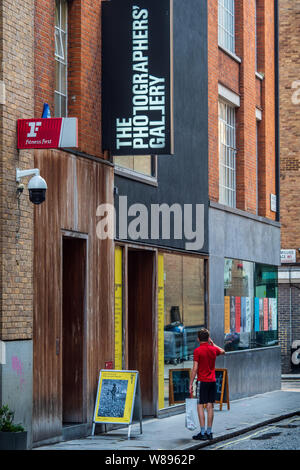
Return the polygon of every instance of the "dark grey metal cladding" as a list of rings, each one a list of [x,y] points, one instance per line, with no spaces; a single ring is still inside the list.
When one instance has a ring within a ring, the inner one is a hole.
[[[174,0],[174,134],[175,154],[171,156],[158,156],[158,186],[156,187],[116,175],[115,180],[115,185],[118,189],[118,193],[115,197],[117,220],[117,234],[118,232],[118,200],[120,195],[128,196],[128,206],[135,203],[145,204],[150,210],[150,204],[158,204],[165,203],[170,206],[175,203],[182,205],[187,204],[204,204],[204,244],[201,252],[208,253],[208,76],[207,53],[207,0]],[[186,240],[177,240],[172,238],[168,240],[136,240],[148,244],[166,246],[181,249],[185,249]]]

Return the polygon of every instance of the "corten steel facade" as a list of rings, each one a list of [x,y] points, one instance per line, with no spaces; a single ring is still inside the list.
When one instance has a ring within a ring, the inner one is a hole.
[[[65,1],[68,19],[65,28],[67,32],[67,115],[78,119],[78,148],[69,151],[53,150],[17,151],[16,119],[41,117],[44,103],[49,103],[52,118],[55,112],[56,66],[55,54],[63,56],[55,40],[56,2],[52,0],[41,1],[1,2],[1,82],[5,87],[5,95],[0,104],[1,118],[1,287],[0,338],[6,349],[5,364],[0,365],[0,402],[9,404],[14,411],[16,422],[22,422],[28,432],[28,447],[42,442],[66,438],[64,423],[77,422],[76,434],[85,435],[91,425],[98,372],[112,356],[114,344],[113,325],[113,240],[99,240],[96,231],[96,211],[99,204],[113,201],[113,167],[101,148],[101,2],[85,1]],[[46,201],[37,208],[29,202],[26,179],[24,193],[17,200],[15,176],[16,166],[22,169],[39,168],[48,185]]]
[[[280,171],[281,203],[280,207],[282,228],[281,229],[281,250],[295,250],[295,260],[290,263],[282,263],[279,274],[279,311],[282,369],[283,373],[299,372],[300,368],[297,360],[293,364],[291,356],[293,344],[298,343],[297,349],[299,348],[300,334],[299,299],[300,277],[299,268],[300,260],[299,211],[299,164],[300,160],[298,143],[300,132],[299,118],[300,112],[299,89],[299,76],[298,67],[299,57],[297,53],[299,46],[299,20],[298,13],[300,5],[298,1],[279,0],[279,27],[280,55],[279,59],[280,81],[280,146],[281,158]]]

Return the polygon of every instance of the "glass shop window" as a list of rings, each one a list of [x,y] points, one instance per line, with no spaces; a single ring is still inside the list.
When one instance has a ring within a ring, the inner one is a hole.
[[[277,306],[278,284],[278,276],[277,267],[248,262],[240,260],[225,259],[224,280],[224,342],[226,351],[232,351],[255,348],[271,346],[278,344]]]
[[[128,156],[114,156],[114,162],[116,166],[116,169],[121,170],[125,170],[129,173],[140,175],[142,175],[156,179],[157,177],[157,161],[156,156],[152,155],[130,155]]]
[[[193,365],[193,350],[198,347],[197,336],[198,330],[205,325],[206,318],[205,295],[205,262],[202,258],[173,254],[163,254],[164,307],[164,407],[174,404],[171,399],[169,377],[170,369],[191,369]],[[177,384],[173,384],[173,388],[177,386],[186,388],[187,384],[182,381]]]
[[[55,117],[67,117],[67,73],[68,63],[67,54],[68,32],[68,2],[65,0],[56,0],[55,5],[55,89],[54,93],[55,101]]]

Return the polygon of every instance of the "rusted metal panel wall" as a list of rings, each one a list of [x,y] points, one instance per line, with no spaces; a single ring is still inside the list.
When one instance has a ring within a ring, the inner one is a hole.
[[[87,235],[88,252],[87,259],[87,319],[86,332],[87,380],[86,389],[87,393],[86,406],[88,423],[92,418],[99,370],[104,367],[104,362],[113,359],[114,344],[113,331],[113,240],[98,240],[96,233],[97,216],[96,211],[98,205],[105,202],[113,204],[113,168],[108,165],[72,155],[66,152],[52,150],[46,151],[35,151],[35,166],[39,168],[48,185],[46,202],[35,208],[34,271],[34,384],[33,441],[37,442],[60,435],[62,431],[62,344],[62,230],[79,232]]]

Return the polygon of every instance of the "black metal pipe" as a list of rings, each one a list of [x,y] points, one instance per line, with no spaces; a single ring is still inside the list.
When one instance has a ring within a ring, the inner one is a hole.
[[[275,39],[275,99],[275,171],[276,199],[276,220],[280,222],[280,133],[279,98],[279,11],[278,0],[274,0],[274,17]]]

